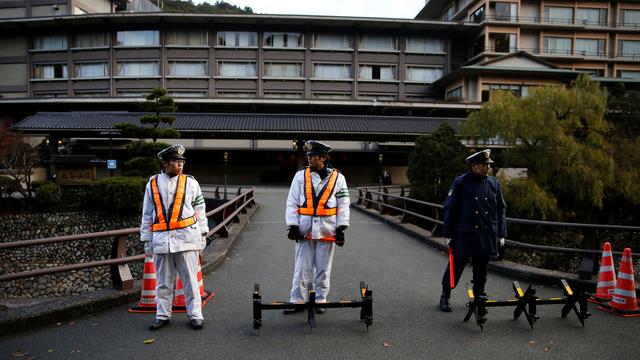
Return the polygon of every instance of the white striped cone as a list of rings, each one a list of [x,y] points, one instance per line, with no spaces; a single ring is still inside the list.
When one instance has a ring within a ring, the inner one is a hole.
[[[185,307],[186,305],[185,298],[184,289],[183,285],[179,276],[177,276],[176,285],[174,295],[173,307]]]
[[[611,299],[616,286],[616,276],[610,242],[604,242],[601,263],[598,277],[597,288],[594,298],[600,302],[612,300]]]
[[[625,313],[632,312],[640,312],[640,308],[637,303],[635,285],[633,263],[631,255],[631,250],[625,247],[623,255],[613,296],[611,302],[608,303],[613,310]]]
[[[152,256],[146,255],[145,259],[143,277],[143,284],[141,294],[140,306],[156,306],[156,286],[157,284],[155,267],[154,262]]]

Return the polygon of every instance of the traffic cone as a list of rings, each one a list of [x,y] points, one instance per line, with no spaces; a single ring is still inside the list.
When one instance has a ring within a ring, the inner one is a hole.
[[[145,258],[143,274],[143,280],[140,303],[130,308],[128,311],[134,313],[145,313],[156,312],[156,288],[157,284],[155,267],[153,257],[146,254]]]
[[[609,301],[612,299],[616,283],[616,278],[610,242],[605,242],[603,248],[602,256],[598,278],[597,287],[595,294],[591,295],[588,300],[595,303],[600,304],[604,302]]]
[[[172,307],[172,311],[177,312],[182,312],[186,311],[186,306],[185,299],[184,288],[179,275],[176,275],[176,284],[174,292],[174,297]]]
[[[204,307],[207,303],[215,294],[214,292],[209,290],[205,290],[203,280],[202,270],[201,267],[200,260],[198,260],[198,271],[197,276],[202,302],[202,306]]]
[[[601,306],[604,310],[612,312],[625,317],[633,317],[640,316],[640,308],[637,303],[635,285],[633,263],[631,255],[631,251],[629,248],[625,248],[623,254],[614,292],[611,301],[603,304]]]

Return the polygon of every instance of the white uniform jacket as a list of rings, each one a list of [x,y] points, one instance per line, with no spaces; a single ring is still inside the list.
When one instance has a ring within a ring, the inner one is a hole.
[[[307,235],[311,235],[311,239],[316,240],[321,240],[335,237],[337,226],[349,226],[350,208],[350,200],[345,177],[339,172],[332,194],[329,197],[326,204],[326,208],[333,208],[337,207],[337,211],[336,215],[326,216],[320,216],[300,215],[298,209],[304,206],[305,200],[305,168],[296,173],[291,185],[287,200],[285,217],[287,226],[298,225],[300,234]],[[317,195],[329,180],[332,172],[337,170],[329,168],[327,176],[323,181],[316,172],[311,172],[312,183]]]
[[[185,228],[165,231],[152,231],[152,227],[156,214],[151,185],[151,179],[147,184],[144,197],[140,234],[140,240],[144,242],[151,241],[153,254],[159,254],[174,253],[183,251],[204,249],[206,245],[201,234],[209,231],[204,200],[199,184],[192,176],[187,175],[187,179],[184,204],[182,211],[182,218],[187,218],[196,215],[197,222]],[[177,189],[178,176],[170,177],[164,172],[157,175],[157,185],[165,211],[169,210]]]

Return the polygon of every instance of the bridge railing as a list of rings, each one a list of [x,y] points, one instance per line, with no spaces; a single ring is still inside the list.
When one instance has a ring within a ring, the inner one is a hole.
[[[92,261],[6,274],[0,274],[0,282],[3,282],[45,275],[106,266],[110,266],[111,279],[114,287],[120,289],[129,289],[133,287],[135,281],[127,264],[144,260],[145,254],[126,256],[126,243],[130,235],[139,234],[140,227],[82,234],[0,243],[0,252],[18,248],[60,243],[72,241],[83,241],[114,237],[110,259]],[[206,237],[215,236],[228,237],[229,226],[240,221],[239,214],[245,214],[255,203],[254,187],[245,188],[237,188],[236,194],[230,199],[212,210],[206,213],[209,223],[213,224]]]
[[[547,261],[536,261],[552,265],[566,265],[571,262],[573,266],[579,268],[578,273],[581,278],[590,278],[596,270],[597,262],[597,257],[601,255],[600,242],[604,234],[630,234],[640,235],[640,226],[628,226],[559,222],[533,220],[507,217],[507,224],[531,227],[542,235],[557,231],[569,236],[581,233],[583,239],[581,248],[535,244],[510,239],[506,239],[505,246],[513,249],[530,250],[533,254],[524,254],[521,250],[519,262],[526,263],[534,262],[530,257],[542,253],[561,254],[566,257],[547,255]],[[364,187],[357,187],[356,204],[365,208],[375,210],[384,215],[400,216],[399,221],[408,222],[410,217],[417,219],[416,223],[433,234],[441,230],[443,223],[443,205],[414,199],[409,197],[410,185],[397,185],[395,186],[382,186],[378,192],[378,186]],[[614,250],[613,254],[618,257],[622,256],[622,252]],[[638,258],[640,253],[633,253],[634,257]],[[547,231],[540,231],[541,227]]]

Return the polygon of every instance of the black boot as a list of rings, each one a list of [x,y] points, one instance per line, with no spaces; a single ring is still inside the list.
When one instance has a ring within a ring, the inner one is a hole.
[[[451,294],[451,290],[443,287],[443,291],[440,300],[439,307],[441,311],[446,312],[450,312],[453,310],[452,309],[449,303],[449,299]]]

